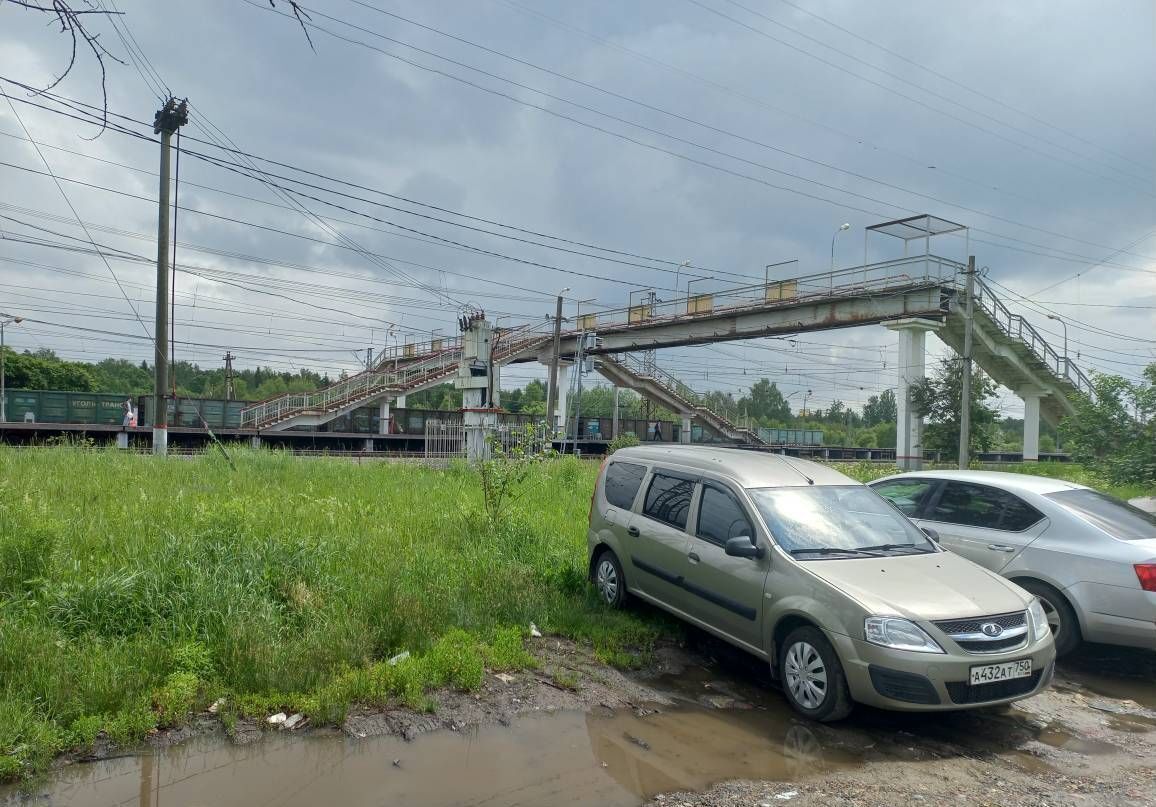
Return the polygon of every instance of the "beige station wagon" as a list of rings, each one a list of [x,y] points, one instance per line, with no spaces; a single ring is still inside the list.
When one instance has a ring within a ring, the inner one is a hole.
[[[1050,683],[1056,653],[1049,625],[1038,599],[1008,580],[940,547],[891,504],[866,487],[828,467],[795,458],[726,448],[664,446],[623,448],[603,463],[592,502],[588,537],[591,578],[608,605],[621,608],[629,595],[653,604],[765,660],[794,708],[807,717],[828,722],[848,715],[854,702],[901,710],[949,710],[1010,702],[1037,693]]]

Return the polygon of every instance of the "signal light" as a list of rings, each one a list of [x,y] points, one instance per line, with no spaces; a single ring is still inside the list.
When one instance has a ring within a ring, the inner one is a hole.
[[[1156,592],[1156,563],[1149,563],[1145,564],[1135,564],[1134,568],[1139,579],[1142,589],[1146,591]]]

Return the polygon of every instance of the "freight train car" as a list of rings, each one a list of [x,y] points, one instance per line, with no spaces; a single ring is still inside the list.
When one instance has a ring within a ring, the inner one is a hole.
[[[221,399],[209,399],[186,397],[179,397],[168,401],[168,425],[180,427],[201,428],[206,422],[211,429],[240,429],[241,410],[251,403],[247,401],[228,401]],[[151,427],[154,421],[155,401],[154,396],[137,396],[138,425]]]
[[[123,403],[131,398],[129,395],[81,392],[6,389],[5,415],[10,422],[87,424],[123,424]]]

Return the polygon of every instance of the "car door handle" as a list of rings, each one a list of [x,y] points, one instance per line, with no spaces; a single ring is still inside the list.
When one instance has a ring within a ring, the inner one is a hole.
[[[698,554],[692,551],[688,556],[689,560],[693,563],[697,563],[701,560]]]
[[[634,526],[630,526],[627,530],[628,535],[632,537],[640,537],[640,532],[638,528]]]
[[[987,548],[991,550],[1000,552],[1011,553],[1015,551],[1014,547],[1006,545],[994,544],[989,544]]]

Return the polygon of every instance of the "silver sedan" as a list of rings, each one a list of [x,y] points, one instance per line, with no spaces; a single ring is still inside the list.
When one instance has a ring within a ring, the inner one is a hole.
[[[1010,579],[1040,598],[1051,625],[1059,655],[1068,654],[1087,641],[1156,649],[1156,516],[1088,487],[1049,478],[1013,473],[978,471],[930,471],[901,474],[878,480],[870,485],[922,527],[936,534],[944,547]]]

